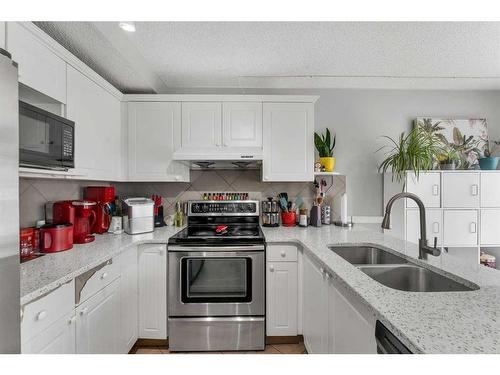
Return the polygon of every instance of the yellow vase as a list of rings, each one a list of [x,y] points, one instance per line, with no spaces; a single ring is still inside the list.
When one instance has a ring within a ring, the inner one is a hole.
[[[335,157],[320,157],[320,163],[327,173],[328,172],[332,172],[334,171],[335,163]]]

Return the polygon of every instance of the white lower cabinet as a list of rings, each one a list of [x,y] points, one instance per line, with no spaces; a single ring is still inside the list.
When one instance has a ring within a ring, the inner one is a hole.
[[[266,324],[266,334],[269,336],[296,336],[298,332],[298,323],[297,319],[298,311],[298,277],[297,262],[267,262],[267,291]]]
[[[138,269],[137,248],[135,246],[123,252],[120,256],[121,273],[120,288],[120,353],[128,353],[137,340],[138,336]]]
[[[443,210],[443,240],[444,246],[457,247],[476,246],[478,243],[478,210]]]
[[[325,281],[323,268],[316,264],[306,255],[304,259],[303,312],[303,331],[304,341],[307,351],[312,354],[328,353],[328,312],[327,285]]]
[[[429,244],[433,244],[434,238],[437,237],[437,244],[441,246],[442,238],[442,232],[443,228],[442,221],[442,211],[439,209],[430,209],[426,211],[426,223],[427,239]],[[420,237],[420,215],[418,209],[407,209],[406,214],[406,240],[418,244]]]
[[[481,220],[480,233],[481,239],[480,241],[482,246],[488,245],[491,246],[500,246],[500,209],[482,209],[481,212]]]
[[[362,303],[342,286],[332,279],[331,275],[306,255],[304,261],[303,331],[306,348],[310,354],[327,353],[355,353],[376,354],[375,331],[375,318]]]
[[[342,286],[330,277],[328,285],[328,315],[329,319],[328,326],[328,352],[339,354],[377,354],[375,336],[375,325],[376,321],[374,316],[368,312],[367,308],[364,306]]]
[[[139,313],[139,328],[138,337],[146,339],[166,339],[167,335],[167,303],[166,299],[167,289],[166,281],[167,263],[166,245],[140,245],[138,249],[138,257]]]
[[[75,336],[76,318],[73,311],[65,316],[59,319],[43,331],[31,339],[27,342],[22,344],[22,354],[72,354],[76,353],[75,342],[76,334]]]
[[[119,343],[120,339],[120,304],[119,295],[120,277],[76,308],[76,352],[79,354],[112,354],[121,352]]]

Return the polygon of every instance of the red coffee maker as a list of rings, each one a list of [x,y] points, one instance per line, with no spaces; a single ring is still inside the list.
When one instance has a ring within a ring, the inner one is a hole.
[[[73,242],[77,244],[82,244],[94,241],[95,237],[91,235],[92,231],[91,231],[96,221],[96,215],[93,207],[96,206],[96,201],[76,200],[74,201],[59,201],[54,203],[53,208],[53,220],[54,224],[61,224],[66,223],[73,224]]]
[[[102,234],[107,232],[110,225],[115,197],[115,188],[112,186],[89,186],[91,187],[86,187],[84,197],[87,200],[96,202],[96,204],[93,208],[96,218],[95,222],[91,229],[92,233]]]

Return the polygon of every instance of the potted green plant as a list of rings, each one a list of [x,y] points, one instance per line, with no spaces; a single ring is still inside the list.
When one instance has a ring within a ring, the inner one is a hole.
[[[379,172],[387,173],[389,170],[392,174],[392,180],[403,184],[403,191],[405,187],[405,177],[407,171],[413,171],[418,180],[419,171],[432,170],[438,155],[442,153],[442,144],[440,139],[435,133],[429,132],[420,127],[414,127],[407,135],[404,131],[396,140],[387,136],[383,136],[390,141],[390,145],[381,147],[378,151],[390,147],[386,157],[379,166]]]
[[[314,137],[315,146],[319,154],[320,159],[319,161],[325,171],[330,172],[334,171],[335,163],[335,159],[333,156],[333,150],[335,146],[336,142],[336,136],[334,136],[332,140],[331,134],[329,129],[327,127],[325,135],[320,135],[315,132]]]
[[[442,153],[437,156],[439,162],[439,166],[441,170],[454,170],[458,168],[460,164],[461,159],[458,151],[451,147],[443,147]]]
[[[487,142],[484,152],[484,157],[479,158],[479,163],[481,170],[496,170],[498,165],[499,159],[500,158],[496,156],[492,156],[492,155],[496,150],[500,144],[500,142],[496,141],[492,141],[494,142]]]

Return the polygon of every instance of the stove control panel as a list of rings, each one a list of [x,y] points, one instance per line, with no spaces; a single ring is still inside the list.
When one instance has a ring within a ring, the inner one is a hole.
[[[191,216],[216,216],[214,215],[223,216],[259,216],[259,201],[254,201],[246,200],[244,201],[190,201],[188,215]]]

